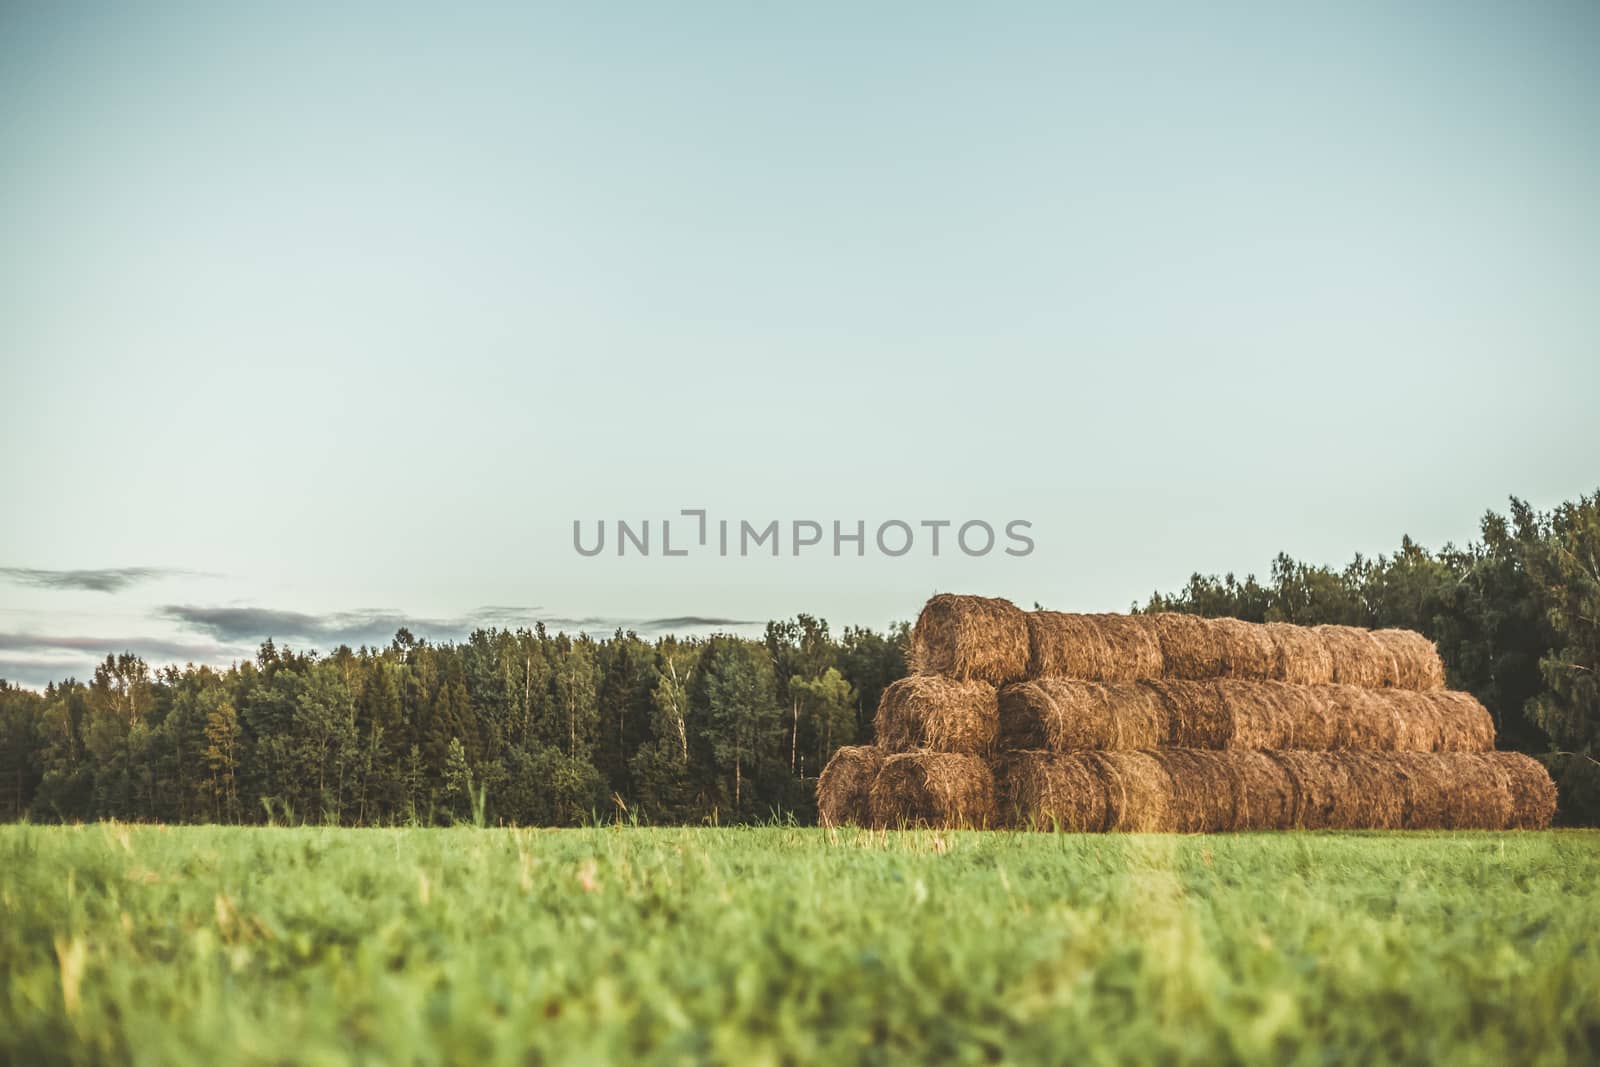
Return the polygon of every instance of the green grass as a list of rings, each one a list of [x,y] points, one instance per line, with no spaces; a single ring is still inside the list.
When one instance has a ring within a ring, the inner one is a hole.
[[[1564,1063],[1600,1054],[1600,833],[1383,835],[1107,836],[825,832],[799,829],[382,830],[93,827],[0,827],[0,1062],[299,1063],[739,1062],[923,1061],[1094,1063]]]

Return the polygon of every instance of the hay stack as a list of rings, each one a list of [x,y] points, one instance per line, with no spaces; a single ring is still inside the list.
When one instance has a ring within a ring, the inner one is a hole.
[[[936,674],[959,680],[979,679],[998,686],[1027,676],[1030,650],[1027,614],[1004,599],[939,593],[928,601],[920,614],[911,634],[910,663],[917,673]]]
[[[1387,647],[1373,637],[1372,631],[1350,626],[1321,625],[1313,628],[1327,649],[1332,661],[1332,679],[1334,683],[1370,688],[1381,688],[1395,685],[1397,670],[1393,656]]]
[[[957,828],[986,828],[998,825],[994,783],[990,766],[980,758],[962,754],[921,751],[887,755],[870,790],[869,803],[872,824],[879,827],[952,829]]]
[[[1156,748],[1168,743],[1169,716],[1155,690],[1138,682],[1109,684],[1058,679],[1043,679],[1006,686],[999,694],[999,742],[1003,748],[1063,751],[1094,749],[1130,750]]]
[[[1003,755],[996,765],[995,774],[1001,824],[1023,829],[1058,830],[1068,832],[1101,832],[1107,829],[1107,799],[1105,785],[1095,765],[1084,755],[1035,751],[1013,751]]]
[[[1415,631],[1399,629],[1380,629],[1371,631],[1371,637],[1391,655],[1395,665],[1394,685],[1399,688],[1422,691],[1441,690],[1445,684],[1445,674],[1443,662],[1434,643]]]
[[[890,752],[925,749],[973,755],[988,755],[995,739],[999,722],[997,690],[984,680],[957,681],[936,675],[912,675],[894,682],[883,691],[876,714],[876,736],[879,746]]]
[[[819,820],[823,826],[830,827],[850,824],[872,826],[869,798],[871,787],[879,772],[883,761],[882,752],[874,746],[846,746],[837,750],[820,775],[817,785],[817,800]]]
[[[1232,618],[1216,618],[1209,620],[1215,632],[1222,651],[1222,662],[1219,677],[1229,679],[1267,681],[1274,677],[1277,667],[1277,647],[1263,624],[1252,623]]]
[[[1297,685],[1317,685],[1330,684],[1333,680],[1333,660],[1325,644],[1312,628],[1277,622],[1263,624],[1265,631],[1274,648],[1274,666],[1271,679]]]
[[[1487,710],[1471,695],[1446,691],[1369,690],[1351,686],[1294,686],[1272,682],[1226,681],[1159,681],[1099,683],[1047,678],[1013,684],[1000,691],[998,702],[999,742],[1004,748],[1064,751],[1095,749],[1120,750],[1172,747],[1203,749],[1417,751],[1485,751],[1493,748],[1494,728]]]
[[[1300,829],[1541,829],[1549,826],[1555,807],[1554,785],[1539,763],[1517,753],[1225,752],[1167,749],[1148,752],[1009,752],[997,763],[997,787],[1011,826],[1073,831],[1197,832]]]
[[[1193,615],[1177,613],[1158,613],[1148,617],[1150,624],[1157,636],[1162,657],[1164,678],[1196,680],[1214,679],[1222,674],[1224,657],[1221,634],[1208,619]]]

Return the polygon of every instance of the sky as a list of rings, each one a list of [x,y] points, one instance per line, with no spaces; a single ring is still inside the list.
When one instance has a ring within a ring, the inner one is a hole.
[[[1600,196],[1600,7],[1592,3],[962,4],[48,4],[0,4],[0,676],[32,685],[89,670],[105,651],[135,650],[153,662],[231,662],[268,635],[301,647],[384,640],[398,624],[437,638],[538,620],[569,630],[744,630],[800,612],[871,627],[910,618],[933,591],[979,592],[1066,610],[1119,610],[1194,573],[1264,573],[1279,550],[1315,563],[1472,538],[1482,513],[1516,494],[1543,508],[1600,487]],[[687,508],[718,522],[782,523],[780,554],[660,553],[661,522],[683,543]],[[918,539],[904,556],[790,550],[791,522],[906,523]],[[1032,552],[966,555],[947,540],[961,523],[1026,521]],[[615,555],[616,520],[654,527],[653,554]],[[606,521],[608,550],[586,558],[572,544]],[[935,557],[920,523],[949,520]]]

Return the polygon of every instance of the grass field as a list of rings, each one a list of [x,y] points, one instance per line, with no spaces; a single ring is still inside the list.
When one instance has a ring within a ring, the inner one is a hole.
[[[278,1063],[783,1062],[936,1060],[970,1062],[1559,1063],[1600,1057],[1600,834],[1275,835],[1188,837],[826,832],[811,829],[367,830],[92,827],[0,827],[0,1062]]]

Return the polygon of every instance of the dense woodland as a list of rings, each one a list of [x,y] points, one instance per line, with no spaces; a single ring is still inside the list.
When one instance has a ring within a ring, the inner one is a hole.
[[[132,654],[109,655],[88,681],[64,680],[41,693],[0,682],[0,818],[45,821],[109,818],[184,822],[304,821],[364,825],[404,822],[563,825],[617,816],[655,823],[813,819],[815,777],[837,746],[871,741],[873,712],[882,689],[905,672],[906,627],[832,631],[825,621],[803,616],[767,625],[764,638],[642,639],[626,632],[601,640],[530,630],[478,630],[459,643],[429,643],[401,630],[387,647],[300,652],[265,642],[254,660],[220,671],[207,667],[153,669]],[[1567,822],[1600,818],[1600,493],[1540,514],[1514,498],[1507,514],[1487,513],[1472,544],[1430,551],[1404,538],[1395,554],[1355,560],[1339,569],[1277,558],[1266,580],[1196,575],[1177,593],[1153,595],[1142,608],[1273,621],[1409,627],[1438,641],[1454,686],[1476,693],[1496,718],[1501,745],[1545,758],[1557,777]]]

